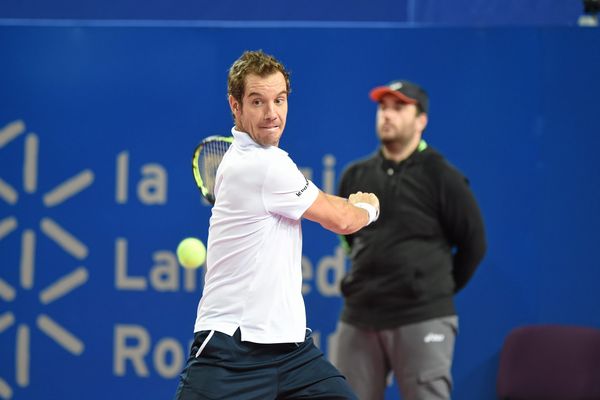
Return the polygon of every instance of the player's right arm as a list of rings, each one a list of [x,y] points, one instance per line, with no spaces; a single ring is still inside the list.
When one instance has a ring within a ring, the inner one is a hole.
[[[325,228],[335,233],[345,235],[353,233],[359,230],[367,225],[375,219],[372,214],[374,209],[377,215],[379,212],[379,200],[374,194],[358,192],[350,195],[348,199],[324,193],[319,191],[319,194],[314,202],[305,212],[302,217],[318,223]],[[371,214],[367,209],[371,208]]]

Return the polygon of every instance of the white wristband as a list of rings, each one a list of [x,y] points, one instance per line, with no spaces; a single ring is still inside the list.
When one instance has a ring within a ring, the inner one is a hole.
[[[379,210],[369,203],[359,202],[360,203],[355,203],[354,206],[361,208],[367,211],[369,216],[369,220],[367,224],[368,225],[377,220],[379,215]]]

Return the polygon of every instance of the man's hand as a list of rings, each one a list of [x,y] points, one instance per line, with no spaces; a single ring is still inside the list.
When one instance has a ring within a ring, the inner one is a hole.
[[[375,194],[371,193],[364,193],[359,191],[350,195],[348,199],[349,203],[357,207],[362,208],[368,212],[368,220],[367,225],[377,220],[379,216],[380,206],[379,200]]]

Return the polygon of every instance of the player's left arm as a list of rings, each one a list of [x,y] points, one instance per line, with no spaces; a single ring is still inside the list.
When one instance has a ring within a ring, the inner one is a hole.
[[[282,157],[277,153],[272,154],[274,162],[270,163],[264,179],[262,190],[263,203],[267,211],[293,219],[305,218],[318,223],[326,229],[338,234],[351,234],[361,229],[377,219],[379,214],[379,201],[376,195],[369,193],[358,192],[350,194],[347,199],[325,193],[320,190],[301,173],[293,161],[288,157]]]
[[[320,191],[317,197],[310,207],[304,212],[303,217],[319,224],[325,228],[335,233],[343,235],[354,233],[376,220],[379,213],[379,200],[374,194],[358,192],[350,195],[348,199],[343,198],[325,193]],[[361,205],[369,207],[371,212],[361,207]]]
[[[483,217],[475,197],[466,178],[457,170],[452,167],[441,174],[440,192],[442,225],[450,242],[454,247],[453,266],[453,275],[455,283],[455,293],[464,288],[473,275],[477,267],[484,257],[487,247]]]

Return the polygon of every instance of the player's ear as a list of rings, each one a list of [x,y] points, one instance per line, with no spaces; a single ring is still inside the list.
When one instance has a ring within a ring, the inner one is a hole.
[[[426,127],[428,122],[428,118],[427,114],[423,112],[417,116],[417,122],[421,131],[425,130]]]
[[[240,106],[238,101],[231,95],[229,95],[228,99],[231,110],[231,112],[235,115],[236,115],[238,111]]]

